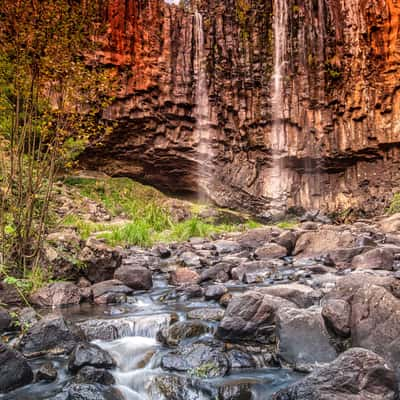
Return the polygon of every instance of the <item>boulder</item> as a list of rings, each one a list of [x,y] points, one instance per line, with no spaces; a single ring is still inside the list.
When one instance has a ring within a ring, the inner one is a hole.
[[[55,307],[80,304],[81,300],[81,294],[79,289],[76,285],[71,282],[56,282],[43,287],[31,295],[30,299],[33,304],[42,307]]]
[[[400,231],[400,213],[397,213],[389,217],[383,219],[379,222],[379,226],[382,231],[386,233],[399,233]]]
[[[306,309],[302,309],[283,307],[277,311],[276,323],[278,343],[278,356],[287,363],[299,370],[303,370],[307,371],[311,370],[319,363],[326,363],[332,361],[336,358],[337,353],[333,345],[332,345],[321,314],[321,309],[318,307],[313,307]]]
[[[296,307],[293,303],[281,298],[263,294],[257,291],[248,291],[242,295],[233,297],[228,306],[224,316],[218,328],[217,333],[219,337],[233,341],[252,340],[263,343],[269,343],[273,338],[275,327],[275,319],[276,311],[281,307]]]
[[[209,328],[207,324],[203,323],[204,322],[193,320],[195,321],[180,321],[173,324],[161,330],[157,335],[157,339],[162,342],[169,346],[176,346],[185,339],[197,337],[205,334],[209,332]]]
[[[393,252],[387,249],[379,248],[375,248],[359,255],[353,258],[352,263],[352,267],[356,269],[373,269],[392,270],[394,261]]]
[[[80,369],[86,366],[89,366],[97,368],[108,369],[114,368],[116,364],[112,357],[104,350],[98,346],[94,344],[90,344],[85,342],[81,342],[74,349],[69,358],[68,363],[68,368],[70,372],[76,373]]]
[[[228,292],[228,289],[223,285],[211,285],[206,288],[204,295],[206,300],[219,300],[224,294]]]
[[[77,343],[85,339],[85,335],[80,329],[70,322],[66,321],[61,315],[55,314],[49,314],[41,320],[30,327],[28,331],[23,336],[20,342],[20,348],[23,354],[28,357],[33,357],[45,354],[55,354],[70,353]]]
[[[351,309],[350,305],[347,301],[340,299],[328,299],[323,302],[322,313],[326,326],[334,332],[338,337],[346,338],[350,336],[350,325]]]
[[[134,291],[120,281],[115,279],[97,283],[92,286],[93,300],[96,304],[104,304],[121,303],[126,301],[126,296]]]
[[[46,363],[42,365],[36,374],[36,381],[40,381],[51,382],[56,380],[58,375],[57,369],[54,366],[51,362],[46,362]]]
[[[86,366],[81,368],[77,374],[74,380],[75,383],[81,383],[92,384],[96,383],[104,385],[111,385],[115,384],[115,379],[111,373],[107,370],[103,369],[99,369],[91,366]]]
[[[0,341],[0,393],[8,392],[22,386],[29,384],[33,381],[34,376],[31,368],[21,353],[11,349],[2,343]]]
[[[261,260],[259,261],[247,261],[242,263],[237,267],[232,269],[231,274],[233,279],[241,281],[247,283],[252,283],[261,282],[265,280],[265,278],[269,277],[274,269],[274,264],[267,260]]]
[[[152,276],[151,272],[146,268],[133,265],[123,265],[115,271],[114,278],[115,279],[120,281],[127,286],[135,290],[147,290],[151,289],[153,285]]]
[[[195,377],[206,378],[212,378],[226,375],[229,369],[229,362],[221,347],[217,345],[200,342],[180,347],[174,352],[169,353],[163,356],[161,363],[162,368],[172,371],[186,372]]]
[[[259,290],[261,293],[282,298],[287,300],[295,304],[301,308],[306,308],[311,306],[315,304],[321,297],[321,293],[315,290],[308,286],[302,284],[296,283],[289,284],[279,284],[260,289]]]
[[[189,319],[198,319],[208,321],[218,321],[222,320],[223,317],[225,312],[223,309],[213,308],[202,308],[200,309],[195,309],[188,312],[187,317]]]
[[[262,259],[281,258],[287,256],[288,253],[287,248],[276,243],[268,243],[256,249],[255,253],[254,253],[257,259]]]
[[[71,383],[66,385],[61,393],[54,397],[54,400],[124,400],[124,397],[120,391],[116,388],[95,383],[96,384],[89,384]]]
[[[13,323],[12,318],[8,311],[4,308],[2,307],[0,307],[0,333],[7,330],[11,329]]]
[[[184,284],[195,284],[199,282],[199,278],[200,278],[199,274],[195,271],[188,268],[179,268],[174,271],[170,272],[170,279],[169,279],[171,284],[176,286]]]
[[[19,306],[24,303],[24,302],[20,295],[16,289],[15,286],[8,284],[3,281],[1,282],[0,283],[0,303],[4,305],[15,306]]]
[[[242,248],[246,248],[250,250],[253,250],[257,248],[270,241],[272,238],[273,229],[269,227],[260,228],[249,230],[243,233],[236,238],[236,240]]]
[[[283,231],[278,237],[273,239],[273,242],[277,244],[286,248],[288,255],[292,254],[296,244],[298,236],[295,232],[291,231]]]
[[[86,265],[85,274],[88,279],[93,283],[96,283],[112,279],[116,270],[121,266],[122,256],[122,250],[117,247],[112,247],[100,240],[92,238],[89,238],[86,243],[79,256],[80,261]]]
[[[200,285],[196,284],[184,284],[177,287],[176,290],[178,293],[182,293],[187,299],[195,298],[199,298],[203,296],[204,294],[204,290]]]
[[[241,251],[241,247],[239,243],[235,241],[231,240],[218,240],[213,243],[216,249],[219,254],[230,254]]]
[[[223,282],[221,283],[227,282],[230,278],[230,274],[231,270],[235,267],[236,263],[226,262],[221,262],[213,266],[202,271],[200,275],[199,282],[211,281],[218,282]]]
[[[340,355],[336,360],[312,373],[304,379],[280,391],[272,396],[272,400],[390,400],[397,400],[398,396],[398,386],[395,374],[393,370],[389,368],[384,359],[371,351],[360,348],[353,348]]]

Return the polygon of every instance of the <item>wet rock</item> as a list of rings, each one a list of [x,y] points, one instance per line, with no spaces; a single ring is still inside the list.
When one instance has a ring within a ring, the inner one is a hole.
[[[132,293],[134,290],[124,284],[120,281],[115,279],[97,283],[92,286],[93,299],[96,304],[112,304],[121,303],[125,301],[127,295]]]
[[[337,335],[341,337],[346,338],[350,336],[350,323],[351,309],[349,303],[344,300],[338,299],[327,299],[323,304],[322,311],[322,315],[325,321],[327,327],[333,331]]]
[[[298,235],[295,233],[291,231],[283,231],[277,238],[273,239],[273,242],[277,243],[277,244],[286,248],[288,254],[290,255],[293,251],[295,247],[297,240]]]
[[[336,360],[312,373],[304,379],[279,392],[272,396],[272,400],[312,400],[310,399],[327,400],[396,400],[398,395],[398,387],[394,371],[390,369],[383,358],[368,350],[359,348],[353,348],[340,355]]]
[[[191,284],[195,284],[198,283],[199,279],[199,274],[195,271],[188,268],[178,268],[177,270],[170,272],[170,283],[173,285]]]
[[[28,384],[32,382],[34,377],[32,370],[22,354],[9,348],[0,342],[0,393],[8,392],[17,388]]]
[[[236,252],[240,252],[241,248],[240,244],[232,240],[218,240],[214,242],[214,245],[216,249],[219,254],[231,254]]]
[[[188,299],[195,298],[199,298],[203,296],[204,294],[204,289],[200,286],[197,284],[185,284],[180,286],[176,289],[177,291],[178,292],[183,293],[186,298]]]
[[[287,248],[276,243],[268,243],[263,246],[256,249],[255,254],[255,255],[257,259],[262,259],[281,258],[287,256],[288,253]]]
[[[199,309],[191,310],[187,315],[188,319],[197,319],[209,321],[218,321],[222,320],[223,317],[225,312],[223,309],[211,308],[203,308]]]
[[[5,308],[1,307],[0,308],[0,333],[4,331],[8,330],[12,328],[12,324],[13,322],[11,316],[7,310]]]
[[[268,227],[266,228],[261,228],[253,229],[243,233],[236,238],[236,240],[242,248],[246,248],[250,250],[253,250],[268,242],[272,239],[272,228]]]
[[[171,251],[169,248],[162,244],[158,244],[152,248],[152,253],[159,257],[163,259],[166,259],[170,257],[171,255]]]
[[[107,244],[100,240],[89,238],[86,243],[79,256],[79,259],[86,265],[85,274],[88,279],[93,283],[96,283],[112,279],[116,270],[120,267],[122,259],[122,253],[121,249],[109,246]]]
[[[217,398],[223,400],[249,400],[253,399],[253,396],[250,384],[246,383],[239,383],[231,382],[233,383],[228,383],[217,388]]]
[[[221,262],[212,267],[206,269],[206,270],[202,271],[198,282],[212,281],[217,282],[223,282],[221,283],[227,282],[230,278],[230,273],[232,269],[235,265],[234,263],[226,262]]]
[[[120,281],[127,286],[135,290],[147,290],[151,289],[153,285],[152,276],[151,272],[147,268],[131,265],[123,265],[115,271],[114,278]]]
[[[274,264],[269,261],[264,260],[262,261],[250,261],[244,262],[237,267],[232,269],[231,273],[232,275],[232,279],[238,280],[247,283],[251,283],[262,282],[265,278],[269,277],[274,269]]]
[[[233,295],[229,292],[225,294],[219,299],[219,304],[223,307],[227,308],[229,304],[233,297]]]
[[[74,284],[70,282],[57,282],[46,286],[40,289],[31,295],[30,299],[33,304],[42,307],[54,307],[71,305],[75,305],[81,303],[81,296],[79,288]]]
[[[124,400],[123,396],[119,390],[115,388],[99,384],[88,384],[70,383],[64,388],[62,392],[55,397],[54,400]]]
[[[115,379],[111,373],[105,369],[101,369],[90,366],[86,366],[81,368],[75,377],[74,382],[79,383],[93,384],[96,383],[104,385],[111,385],[115,384]]]
[[[31,307],[25,307],[18,311],[18,321],[21,327],[25,330],[38,322],[39,318],[39,317],[35,310]]]
[[[293,283],[289,284],[279,284],[260,289],[259,290],[261,293],[283,298],[295,304],[301,308],[305,308],[309,307],[313,305],[322,297],[322,293],[315,290],[308,286],[297,283]]]
[[[161,364],[164,369],[181,372],[186,372],[195,377],[208,378],[223,376],[227,374],[229,367],[228,359],[220,347],[204,343],[195,343],[187,346],[180,347],[177,351],[169,353],[163,356]]]
[[[32,357],[44,354],[55,354],[70,353],[77,343],[85,339],[83,332],[76,326],[70,322],[66,321],[63,317],[57,314],[49,314],[41,320],[30,327],[28,331],[23,336],[20,342],[20,348],[23,354],[28,357]]]
[[[257,366],[255,361],[253,357],[249,354],[237,349],[233,349],[229,351],[228,350],[227,355],[231,369],[247,369],[256,368]]]
[[[56,380],[58,375],[58,373],[56,369],[52,363],[50,362],[46,362],[46,363],[42,365],[36,374],[36,381],[42,381],[51,382]]]
[[[201,267],[201,260],[199,256],[195,253],[190,251],[185,251],[179,255],[179,258],[183,265],[188,268],[197,268]]]
[[[223,285],[211,285],[206,288],[204,295],[206,300],[219,300],[224,294],[228,292],[228,289]]]
[[[162,342],[169,346],[176,346],[185,339],[197,337],[202,335],[208,333],[210,329],[209,329],[208,325],[200,321],[193,320],[195,321],[180,321],[173,324],[161,330],[157,335],[157,339]]]
[[[321,315],[321,309],[317,307],[312,307],[308,309],[286,308],[287,307],[278,309],[276,322],[278,342],[278,351],[279,357],[289,364],[300,370],[308,371],[313,369],[317,363],[324,363],[329,362],[335,359],[337,355],[336,351],[330,341],[330,338]]]
[[[219,337],[233,341],[248,340],[253,340],[265,343],[269,342],[274,333],[275,325],[275,315],[277,310],[281,307],[288,307],[295,306],[293,303],[281,298],[263,294],[256,291],[249,291],[242,295],[233,297],[218,328],[217,333]]]
[[[393,252],[389,250],[380,248],[376,248],[371,250],[357,256],[353,258],[352,263],[352,267],[356,269],[373,269],[392,270],[394,261]]]
[[[97,368],[110,369],[116,366],[115,362],[111,356],[104,350],[95,344],[91,344],[83,342],[77,345],[74,349],[69,358],[68,363],[68,367],[69,371],[75,373],[83,367],[87,366],[91,366]]]
[[[172,400],[197,400],[201,399],[204,400],[209,399],[205,395],[201,389],[194,387],[196,381],[192,379],[186,377],[174,375],[160,375],[162,376],[155,376],[154,383],[157,391],[160,395],[160,397],[165,399]]]

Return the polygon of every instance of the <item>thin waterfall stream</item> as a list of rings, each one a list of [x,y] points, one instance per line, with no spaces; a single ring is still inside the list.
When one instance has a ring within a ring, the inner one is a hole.
[[[195,132],[198,142],[197,153],[198,151],[198,179],[199,193],[209,194],[212,183],[212,166],[213,156],[212,140],[210,128],[210,109],[206,70],[205,42],[203,22],[203,18],[200,12],[196,10],[194,14],[194,36],[195,46],[194,69],[194,73],[196,81],[195,92],[195,107],[194,114],[196,121]]]
[[[287,45],[288,7],[286,0],[274,0],[273,8],[274,12],[273,25],[274,46],[273,69],[271,92],[271,134],[270,138],[271,154],[271,168],[268,185],[268,194],[271,199],[271,208],[278,210],[283,208],[286,201],[285,183],[285,178],[283,169],[282,158],[285,153],[286,147],[285,120],[285,80]]]

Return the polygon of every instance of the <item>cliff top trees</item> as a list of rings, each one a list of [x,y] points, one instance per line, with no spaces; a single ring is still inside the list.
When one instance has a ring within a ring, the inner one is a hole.
[[[64,166],[73,158],[75,151],[85,144],[89,136],[106,129],[99,121],[100,112],[107,103],[108,81],[106,71],[101,71],[88,62],[97,35],[101,33],[100,13],[101,1],[79,0],[1,0],[0,5],[0,247],[0,265],[17,267],[19,272],[36,267],[40,256],[42,240],[46,229],[50,200],[57,168]]]

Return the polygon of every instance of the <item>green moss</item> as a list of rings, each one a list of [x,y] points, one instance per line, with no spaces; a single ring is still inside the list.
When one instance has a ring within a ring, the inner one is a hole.
[[[393,197],[388,209],[387,212],[390,215],[392,215],[396,213],[400,213],[400,193],[396,193]]]
[[[275,225],[281,229],[293,229],[297,227],[298,226],[298,222],[294,220],[290,220],[286,221],[281,221]]]
[[[189,371],[189,374],[200,378],[207,378],[211,376],[214,376],[218,374],[218,365],[212,362],[208,362],[210,363],[205,363],[196,368]]]

